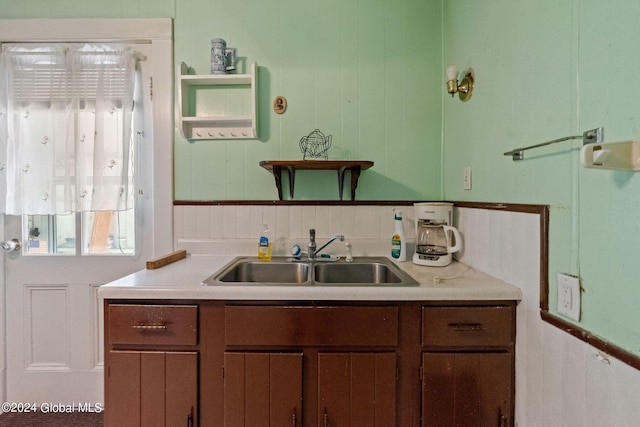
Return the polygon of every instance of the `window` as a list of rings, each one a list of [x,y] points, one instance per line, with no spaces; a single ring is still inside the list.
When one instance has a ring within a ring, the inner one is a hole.
[[[73,255],[77,254],[88,255],[134,255],[136,246],[135,207],[126,211],[105,211],[81,213],[46,215],[23,215],[23,242],[28,242],[24,250],[25,255]],[[82,230],[78,234],[78,226]]]
[[[144,45],[34,44],[4,44],[2,66],[5,79],[1,90],[3,131],[1,172],[6,174],[5,187],[7,198],[1,201],[4,213],[23,216],[24,253],[34,255],[103,254],[128,255],[136,253],[136,181],[140,166],[136,159],[143,128],[144,100],[139,65]]]

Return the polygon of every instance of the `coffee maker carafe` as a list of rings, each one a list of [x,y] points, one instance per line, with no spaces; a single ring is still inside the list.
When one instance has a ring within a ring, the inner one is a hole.
[[[459,232],[455,227],[451,226],[452,221],[453,203],[438,202],[414,203],[416,222],[416,250],[413,257],[414,264],[433,266],[445,266],[451,263],[452,259],[452,253],[459,251],[462,247],[462,240]]]

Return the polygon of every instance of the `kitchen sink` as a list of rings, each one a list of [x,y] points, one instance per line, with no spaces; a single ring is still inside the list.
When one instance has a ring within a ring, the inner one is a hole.
[[[341,283],[376,284],[397,284],[402,282],[402,277],[388,265],[380,262],[359,262],[357,263],[323,263],[315,265],[315,280],[320,283],[335,284]]]
[[[419,283],[401,269],[390,260],[384,257],[358,257],[352,262],[347,263],[343,260],[335,261],[319,259],[314,261],[300,260],[283,257],[275,257],[270,261],[261,261],[256,257],[237,257],[219,271],[202,282],[203,285],[213,286],[228,285],[249,285],[253,286],[266,285],[353,286],[419,286]]]
[[[239,282],[254,283],[285,283],[300,284],[308,281],[309,273],[309,265],[304,263],[296,263],[284,261],[276,262],[266,262],[258,260],[241,260],[223,271],[216,279],[222,282],[228,282],[235,283]]]

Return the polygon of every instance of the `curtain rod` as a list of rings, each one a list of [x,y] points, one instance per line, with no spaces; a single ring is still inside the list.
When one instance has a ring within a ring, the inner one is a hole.
[[[135,51],[131,52],[123,51],[84,51],[74,50],[72,51],[74,54],[85,55],[118,55],[123,53],[127,53],[133,55],[139,61],[146,61],[146,56],[139,52]],[[29,51],[19,51],[15,52],[7,51],[4,53],[18,53],[21,55],[45,55],[49,54],[62,53],[63,51],[43,51],[39,52]],[[64,52],[68,51],[66,48]]]

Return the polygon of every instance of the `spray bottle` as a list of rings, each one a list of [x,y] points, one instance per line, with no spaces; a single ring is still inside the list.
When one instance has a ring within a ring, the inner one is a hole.
[[[391,240],[391,254],[392,258],[398,261],[406,261],[406,243],[405,236],[403,228],[402,219],[402,211],[399,210],[394,212],[394,220],[395,230]]]

